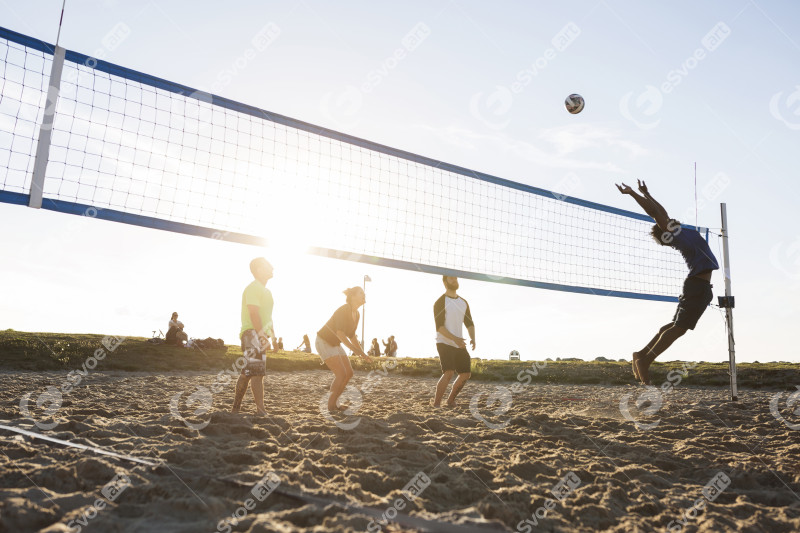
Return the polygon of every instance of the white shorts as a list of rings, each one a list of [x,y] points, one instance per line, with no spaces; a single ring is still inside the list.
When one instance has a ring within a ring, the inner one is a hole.
[[[342,345],[332,346],[318,335],[317,336],[315,342],[315,346],[318,354],[323,362],[330,357],[339,356],[346,356],[346,353]]]

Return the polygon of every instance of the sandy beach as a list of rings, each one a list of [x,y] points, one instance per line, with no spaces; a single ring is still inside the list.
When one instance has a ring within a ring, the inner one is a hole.
[[[217,531],[478,531],[800,531],[800,430],[791,392],[742,390],[739,403],[730,402],[725,388],[674,388],[658,394],[633,386],[468,383],[455,409],[433,409],[428,403],[436,380],[397,376],[387,369],[385,375],[357,373],[347,394],[350,410],[339,416],[320,411],[332,376],[321,372],[273,372],[265,378],[267,418],[257,417],[250,394],[245,398],[243,414],[228,414],[234,387],[218,374],[193,372],[152,375],[135,372],[90,372],[77,383],[64,372],[4,372],[0,378],[0,423],[161,464],[151,466],[64,446],[1,430],[0,531],[212,532]]]

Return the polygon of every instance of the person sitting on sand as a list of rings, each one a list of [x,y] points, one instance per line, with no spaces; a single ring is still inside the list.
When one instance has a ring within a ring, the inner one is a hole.
[[[369,352],[368,350],[368,355],[371,356],[380,357],[381,353],[377,338],[373,338]]]
[[[346,303],[337,309],[325,325],[318,331],[315,343],[316,350],[325,365],[333,372],[335,377],[330,389],[330,394],[328,400],[328,410],[331,413],[347,409],[340,408],[337,403],[347,384],[353,376],[353,369],[341,344],[343,344],[357,355],[370,360],[357,340],[356,329],[360,318],[358,308],[365,303],[365,295],[362,287],[352,287],[342,292],[346,295]]]
[[[643,195],[639,195],[627,184],[616,185],[620,192],[631,196],[656,223],[651,230],[651,235],[660,245],[673,247],[681,253],[689,269],[689,274],[684,282],[677,309],[671,322],[661,327],[658,332],[642,350],[633,353],[632,364],[634,377],[646,385],[650,384],[649,369],[653,361],[688,330],[693,330],[704,312],[713,298],[711,280],[712,272],[720,267],[707,242],[696,230],[682,227],[680,222],[670,218],[665,210],[650,194],[644,181],[637,180],[639,190]]]
[[[302,351],[306,353],[312,353],[310,341],[308,335],[304,334],[303,336],[303,340],[300,344],[295,350],[300,350],[301,347],[303,347]]]
[[[471,375],[470,366],[470,358],[462,332],[462,324],[466,325],[470,336],[472,349],[475,350],[475,329],[468,303],[462,298],[458,296],[456,291],[459,287],[458,278],[450,276],[443,276],[443,281],[446,291],[434,304],[434,315],[437,334],[436,345],[440,360],[442,375],[437,384],[434,399],[432,405],[439,408],[442,398],[454,373],[458,374],[447,400],[447,405],[451,407],[455,406],[455,399]]]
[[[183,346],[188,340],[188,335],[183,331],[184,327],[184,324],[178,320],[178,312],[173,312],[168,324],[168,330],[165,339],[165,343],[170,345]]]
[[[266,351],[269,344],[268,337],[275,339],[273,329],[272,314],[274,303],[271,292],[266,287],[267,281],[273,277],[273,267],[265,258],[261,257],[251,260],[250,269],[254,279],[245,289],[242,296],[241,318],[242,324],[240,333],[242,352],[247,361],[236,383],[232,413],[238,413],[244,396],[250,382],[255,403],[259,415],[266,415],[263,393],[263,378],[265,374]]]

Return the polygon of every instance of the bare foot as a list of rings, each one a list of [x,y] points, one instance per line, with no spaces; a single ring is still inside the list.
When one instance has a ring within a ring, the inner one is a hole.
[[[649,369],[650,363],[646,357],[638,352],[634,354],[633,361],[634,373],[642,384],[646,385],[650,385]]]
[[[233,414],[237,414],[239,413],[239,409],[238,408],[235,408],[231,409],[230,413]]]
[[[440,408],[441,407],[440,403],[436,403],[435,400],[431,399],[428,404],[432,407],[436,408]]]
[[[268,413],[264,410],[260,411],[258,411],[257,414],[259,416],[268,416]]]
[[[639,352],[634,352],[632,356],[632,368],[634,376],[636,380],[640,380],[641,379],[637,367],[637,360],[640,359]]]
[[[447,407],[450,408],[454,408],[456,407],[456,403],[454,401],[452,402],[448,401],[446,404]]]

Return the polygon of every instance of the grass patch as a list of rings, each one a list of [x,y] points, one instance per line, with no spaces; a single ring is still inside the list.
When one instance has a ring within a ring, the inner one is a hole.
[[[0,332],[0,370],[56,371],[82,370],[96,361],[96,367],[88,370],[108,371],[113,370],[146,372],[197,371],[218,372],[230,368],[241,355],[241,347],[229,345],[223,349],[209,350],[187,349],[149,343],[146,338],[128,337],[115,346],[112,338],[97,334],[32,333],[7,330]],[[569,361],[541,361],[538,369],[531,361],[473,360],[472,378],[479,381],[512,382],[522,379],[535,383],[601,384],[620,385],[633,383],[629,362]],[[658,385],[669,379],[673,382],[680,377],[682,384],[700,386],[728,386],[728,363],[697,363],[693,368],[689,362],[685,370],[681,362],[654,363],[651,372],[652,382]],[[792,363],[745,363],[738,365],[739,386],[752,388],[791,389],[800,382],[800,366]],[[370,363],[359,358],[351,358],[354,369],[365,371],[387,369],[388,374],[436,378],[441,374],[437,358],[403,358],[395,360],[374,357]],[[268,354],[267,369],[273,371],[327,370],[317,356],[294,351]],[[686,376],[678,376],[677,372],[688,372]]]

